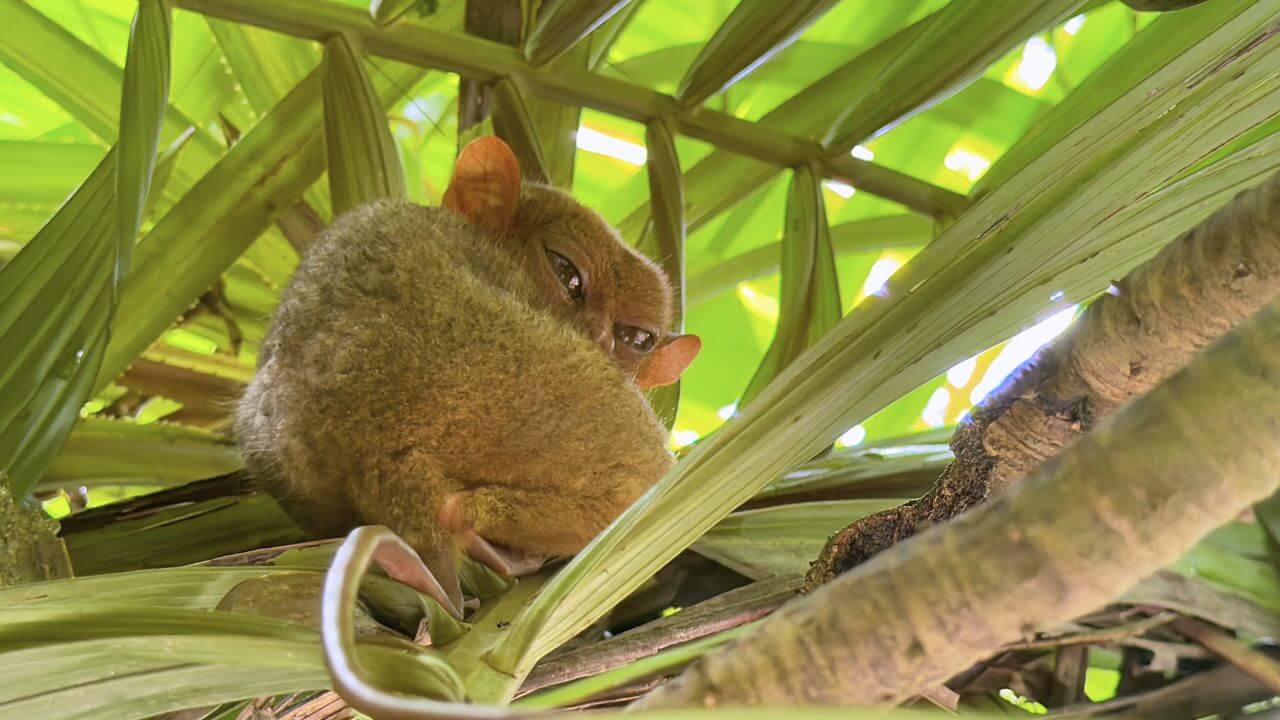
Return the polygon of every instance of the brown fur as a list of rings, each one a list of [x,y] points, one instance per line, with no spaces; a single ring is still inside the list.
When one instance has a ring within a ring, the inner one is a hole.
[[[543,556],[575,553],[672,466],[663,430],[632,379],[643,360],[615,350],[613,364],[593,342],[618,319],[665,332],[671,319],[669,286],[656,267],[623,244],[604,220],[555,189],[526,183],[511,229],[488,232],[448,209],[422,207],[403,201],[383,201],[348,212],[323,234],[286,289],[263,346],[259,371],[238,408],[236,428],[249,469],[269,481],[289,509],[315,533],[336,534],[360,523],[388,525],[418,550],[448,589],[453,584],[452,549],[436,516],[445,497],[456,494],[463,517],[480,536],[514,551]],[[589,297],[582,308],[568,301],[555,275],[548,268],[543,244],[570,258],[589,279]]]

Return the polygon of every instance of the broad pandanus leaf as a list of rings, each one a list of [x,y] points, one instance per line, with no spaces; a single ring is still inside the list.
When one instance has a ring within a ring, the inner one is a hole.
[[[393,23],[416,5],[422,4],[424,0],[371,0],[369,11],[374,23],[380,27],[384,27]]]
[[[25,497],[73,426],[81,405],[89,398],[91,377],[100,363],[113,298],[112,285],[116,239],[115,188],[116,150],[111,150],[98,167],[28,244],[0,272],[0,413],[0,474],[7,474],[14,496]]]
[[[741,0],[707,43],[687,70],[676,93],[677,102],[686,107],[692,107],[717,94],[752,72],[797,39],[808,26],[834,5],[836,0],[791,0],[787,2],[776,2],[772,0]]]
[[[120,117],[119,153],[116,176],[118,227],[116,275],[114,280],[117,296],[141,225],[156,165],[160,135],[168,102],[170,22],[167,9],[161,0],[141,0],[130,37],[128,60],[124,71]]]
[[[809,166],[801,166],[794,171],[787,201],[785,228],[781,249],[781,286],[778,322],[774,338],[754,376],[742,394],[739,406],[746,407],[797,357],[839,322],[841,309],[835,264],[818,175]]]
[[[858,142],[931,106],[980,75],[987,66],[1033,34],[1069,17],[1086,4],[1087,0],[1043,0],[1039,2],[1006,4],[977,0],[953,0],[933,17],[926,30],[915,38],[906,49],[880,70],[868,93],[859,95],[842,109],[824,142],[833,153],[847,153]]]
[[[536,21],[525,42],[524,51],[531,64],[536,67],[552,61],[613,16],[636,0],[552,0],[539,13]]]
[[[7,681],[0,690],[0,708],[19,717],[62,718],[140,719],[167,712],[251,697],[325,688],[329,684],[317,631],[289,621],[239,612],[215,612],[204,608],[158,607],[153,603],[96,601],[92,603],[46,603],[0,608],[0,659],[7,671]],[[393,690],[459,699],[462,689],[456,676],[437,654],[404,641],[390,645],[364,643],[358,646],[359,660],[395,680]],[[143,579],[130,573],[118,577],[136,583]],[[253,568],[253,573],[262,577],[264,568]]]
[[[0,464],[16,497],[24,496],[39,478],[74,426],[81,406],[88,398],[105,350],[110,325],[147,198],[168,98],[170,24],[162,0],[141,1],[130,36],[121,111],[121,147],[108,153],[91,176],[26,247],[0,271],[0,348],[0,384],[6,391],[0,405]]]
[[[526,179],[542,183],[550,183],[550,174],[538,135],[521,92],[509,78],[502,78],[492,87],[494,103],[492,118],[495,133],[509,145],[519,161],[521,171]]]
[[[684,199],[679,160],[670,128],[660,119],[647,124],[645,135],[650,201],[654,209],[652,225],[646,239],[652,238],[652,255],[656,258],[670,282],[673,292],[673,327],[664,330],[679,334],[684,332],[685,292],[685,227],[683,211]],[[670,430],[674,423],[679,409],[680,385],[679,381],[673,384],[650,391],[649,398],[651,405]]]
[[[41,482],[53,487],[80,486],[104,481],[125,484],[147,484],[158,481],[175,484],[232,472],[241,466],[239,451],[228,437],[190,427],[160,423],[140,425],[129,421],[90,416],[79,421],[72,430],[66,442],[52,460]]]
[[[94,134],[106,142],[114,142],[119,132],[123,72],[112,61],[22,0],[0,0],[0,21],[5,29],[0,40],[0,61],[56,102]],[[191,162],[174,169],[175,190],[184,192],[196,179],[195,173],[211,165],[223,150],[221,144],[203,128],[198,128],[191,142],[190,152],[185,153]],[[165,111],[162,140],[169,142],[196,125],[175,108],[169,107]]]
[[[1131,89],[1217,31],[1234,17],[1247,10],[1250,3],[1230,4],[1218,3],[1158,19],[1133,38],[1124,48],[1124,62],[1110,61],[1084,79],[1074,91],[1053,107],[1052,112],[1041,118],[980,178],[971,191],[972,196],[979,197],[1006,183],[1011,177],[1059,142],[1081,124],[1116,101]]]
[[[905,51],[932,26],[939,14],[935,13],[900,30],[804,88],[762,117],[758,123],[802,137],[821,138],[830,131],[850,99],[869,92],[878,75],[901,53]],[[737,203],[778,174],[780,168],[724,150],[717,150],[700,160],[684,173],[684,184],[687,190],[686,219],[691,232]],[[651,211],[646,202],[627,215],[621,225],[625,228],[643,228]]]
[[[267,228],[283,208],[293,203],[324,171],[325,148],[321,137],[321,71],[315,70],[233,146],[219,162],[169,211],[139,243],[133,272],[122,296],[110,345],[96,384],[100,388],[120,373],[229,268],[251,242]],[[383,103],[390,104],[421,76],[421,69],[392,66],[374,82]],[[208,242],[209,237],[221,238],[220,242]]]
[[[364,62],[346,36],[340,34],[331,38],[325,45],[323,94],[325,143],[331,200],[334,214],[340,214],[359,206],[383,198],[404,198],[406,194],[403,169],[388,126],[384,109],[365,70]]]
[[[831,243],[835,256],[877,252],[895,249],[916,249],[928,244],[933,236],[933,222],[926,216],[902,214],[856,220],[830,227]],[[775,243],[756,248],[721,260],[700,271],[691,273],[688,279],[687,302],[690,307],[694,307],[736,287],[739,283],[775,274],[779,271],[780,246]],[[752,209],[744,206],[733,212]]]

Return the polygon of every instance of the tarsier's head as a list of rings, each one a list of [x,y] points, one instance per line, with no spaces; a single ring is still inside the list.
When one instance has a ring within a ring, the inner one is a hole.
[[[495,232],[520,258],[525,267],[548,296],[548,307],[593,341],[644,389],[674,383],[702,347],[698,336],[669,333],[672,321],[672,293],[670,284],[660,268],[628,246],[602,217],[556,188],[523,181],[518,161],[508,146],[496,137],[483,137],[468,144],[459,155],[453,178],[444,197],[444,206]]]

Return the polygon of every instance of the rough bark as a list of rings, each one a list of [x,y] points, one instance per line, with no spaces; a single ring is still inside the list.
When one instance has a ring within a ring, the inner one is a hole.
[[[1111,292],[1093,303],[1070,331],[1042,349],[1028,365],[972,412],[971,419],[957,430],[951,443],[955,458],[928,493],[916,501],[859,520],[832,537],[809,572],[805,588],[812,589],[920,530],[951,518],[1004,491],[1082,435],[1129,398],[1143,394],[1184,365],[1196,353],[1280,294],[1280,174],[1242,194],[1197,227],[1181,236],[1154,257],[1130,272]]]
[[[1123,407],[1007,493],[955,520],[902,543],[773,614],[736,643],[712,653],[640,702],[642,707],[818,704],[881,705],[899,702],[973,664],[1003,644],[1094,610],[1181,554],[1204,535],[1273,491],[1280,479],[1273,470],[1280,461],[1280,306],[1277,302],[1244,323],[1157,388]]]

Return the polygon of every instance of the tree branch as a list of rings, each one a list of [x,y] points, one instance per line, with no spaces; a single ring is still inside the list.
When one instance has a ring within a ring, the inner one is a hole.
[[[923,528],[943,522],[1005,490],[1089,430],[1098,421],[1133,396],[1143,394],[1175,372],[1197,352],[1280,294],[1280,174],[1260,186],[1242,193],[1199,226],[1187,232],[1116,284],[1113,292],[1095,301],[1069,332],[1045,347],[1015,376],[972,413],[972,419],[959,428],[950,443],[956,458],[925,496],[906,505],[863,518],[833,536],[807,576],[807,589],[821,584]]]

